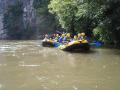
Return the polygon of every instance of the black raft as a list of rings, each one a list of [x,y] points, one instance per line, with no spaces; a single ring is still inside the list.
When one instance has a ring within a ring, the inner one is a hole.
[[[42,41],[42,46],[45,47],[54,47],[54,43],[49,41]]]

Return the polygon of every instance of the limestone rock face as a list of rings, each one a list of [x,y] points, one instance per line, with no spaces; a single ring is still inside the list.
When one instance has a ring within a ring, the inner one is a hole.
[[[3,30],[3,17],[4,13],[10,4],[11,5],[15,5],[17,1],[21,1],[23,4],[23,12],[24,10],[23,16],[24,28],[26,28],[30,27],[32,29],[36,29],[36,18],[35,9],[33,7],[33,1],[35,0],[0,0],[0,39],[3,38],[5,38],[5,35],[3,35],[5,30]]]
[[[35,29],[36,25],[36,17],[35,10],[33,6],[33,4],[34,0],[23,0],[22,3],[23,1],[23,5],[24,15],[23,13],[24,19],[24,23],[26,27],[28,25],[31,26],[32,29]]]
[[[2,21],[3,17],[3,13],[2,15],[4,8],[3,10],[4,6],[2,5],[4,5],[3,1],[5,0],[0,0],[0,39],[3,39],[4,38],[4,34],[2,33],[4,33],[3,29],[3,25]]]
[[[44,4],[46,5],[41,5],[44,7],[41,9],[43,13],[44,9],[45,6],[47,9],[47,5],[45,3],[41,3],[45,1],[46,3],[46,0],[36,0],[36,1],[34,0],[0,0],[0,39],[7,39],[7,35],[5,31],[7,31],[2,27],[6,24],[3,23],[3,20],[4,14],[10,5],[17,5],[15,4],[19,1],[22,3],[23,14],[20,21],[19,27],[24,29],[25,30],[32,30],[30,31],[35,32],[33,36],[31,35],[32,36],[31,39],[39,39],[39,37],[41,34],[55,32],[53,31],[58,30],[56,20],[54,16],[54,15],[51,14],[47,11],[45,11],[45,14],[40,14],[42,13],[38,14],[38,11],[39,13],[38,9],[35,8],[35,2],[41,1],[43,1],[38,3]],[[24,31],[27,32],[29,33],[29,31]],[[23,38],[24,40],[24,35]]]

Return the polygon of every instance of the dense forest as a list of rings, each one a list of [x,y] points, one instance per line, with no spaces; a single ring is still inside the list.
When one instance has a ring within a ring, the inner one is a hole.
[[[36,17],[36,25],[37,29],[34,30],[28,27],[27,30],[24,27],[24,21],[22,21],[23,15],[23,7],[21,2],[20,1],[15,4],[17,5],[13,5],[9,6],[4,15],[4,21],[3,19],[4,27],[9,38],[16,39],[23,39],[25,38],[30,39],[31,36],[39,35],[42,33],[49,33],[54,32],[57,30],[63,30],[66,32],[70,32],[74,34],[75,34],[78,32],[84,32],[90,37],[93,39],[95,39],[103,42],[107,44],[111,44],[115,45],[120,46],[120,4],[120,0],[34,0],[33,5],[34,9],[35,7]]]
[[[56,15],[59,22],[63,28],[72,32],[84,32],[88,34],[86,35],[93,37],[93,36],[98,40],[102,41],[106,43],[112,44],[116,44],[116,45],[120,44],[120,9],[120,1],[118,0],[61,0],[51,0],[50,4],[48,5],[49,9],[50,12]]]

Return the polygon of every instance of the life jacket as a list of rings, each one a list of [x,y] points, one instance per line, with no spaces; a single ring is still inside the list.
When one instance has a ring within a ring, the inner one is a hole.
[[[82,40],[82,37],[79,37],[76,39],[81,40]]]
[[[58,43],[60,37],[55,37],[55,39]]]
[[[62,43],[63,41],[63,37],[60,37],[58,40],[59,43]]]
[[[63,41],[67,41],[67,37],[66,35],[63,39]]]
[[[70,42],[71,40],[71,38],[69,37],[67,37],[67,41]]]

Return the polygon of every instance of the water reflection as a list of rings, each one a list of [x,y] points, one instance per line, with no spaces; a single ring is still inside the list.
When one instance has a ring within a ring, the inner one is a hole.
[[[108,49],[95,49],[91,52],[87,53],[72,53],[62,51],[58,49],[50,48],[44,48],[40,45],[40,41],[0,41],[0,89],[3,90],[119,90],[120,88],[119,84],[120,82],[120,77],[119,79],[120,73],[120,51],[118,50],[112,49],[114,50]]]

